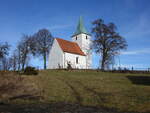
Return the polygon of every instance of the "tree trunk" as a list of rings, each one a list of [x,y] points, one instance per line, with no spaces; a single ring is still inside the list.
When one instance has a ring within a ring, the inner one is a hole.
[[[22,71],[24,71],[25,63],[23,61],[22,67]]]
[[[25,53],[22,63],[22,71],[24,71],[27,58],[27,55]]]
[[[102,58],[101,66],[101,70],[104,71],[105,69],[105,56],[106,58],[105,53],[105,49],[103,49]]]
[[[18,71],[20,71],[20,63],[18,63]]]
[[[44,56],[44,71],[46,68],[46,54],[45,52],[43,58]]]
[[[101,65],[101,70],[104,71],[105,67],[105,58],[103,53]]]

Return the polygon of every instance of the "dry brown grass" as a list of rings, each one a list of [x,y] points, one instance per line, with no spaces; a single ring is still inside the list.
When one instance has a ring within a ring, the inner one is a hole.
[[[39,92],[38,87],[37,89],[37,85],[35,85],[35,83],[30,82],[27,77],[22,76],[18,74],[15,72],[0,72],[0,102],[5,102],[3,103],[7,102],[6,103],[10,101],[11,99],[11,101],[15,100],[19,98],[24,99],[22,98],[27,98],[36,96]]]
[[[138,112],[143,113],[150,112],[150,83],[149,85],[150,78],[150,74],[134,74],[124,73],[126,74],[120,73],[101,72],[91,71],[74,71],[54,70],[48,70],[44,71],[40,71],[39,76],[28,76],[24,75],[20,77],[19,75],[6,75],[6,80],[4,80],[3,84],[7,83],[12,84],[16,84],[13,89],[8,91],[9,96],[7,95],[9,98],[15,98],[9,102],[11,103],[19,105],[25,104],[23,105],[28,105],[33,104],[38,106],[39,103],[45,103],[39,106],[43,106],[53,105],[48,107],[52,107],[56,107],[56,111],[59,109],[66,109],[66,106],[70,106],[70,109],[76,109],[71,107],[78,105],[83,107],[88,106],[88,108],[93,107],[95,109],[99,108],[100,109],[104,108],[121,112],[125,111],[130,112]],[[29,98],[24,97],[16,98],[15,97],[23,95],[31,95],[27,97]],[[39,96],[41,98],[35,98]],[[47,107],[42,109],[48,109]],[[2,79],[0,77],[0,82]],[[12,92],[12,94],[9,93]],[[69,104],[64,103],[70,103]]]

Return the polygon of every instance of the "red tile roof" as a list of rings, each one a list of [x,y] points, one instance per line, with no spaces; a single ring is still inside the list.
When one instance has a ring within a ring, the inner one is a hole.
[[[85,56],[85,55],[78,45],[77,43],[65,40],[64,39],[56,38],[56,39],[60,46],[63,51],[66,52],[76,54]]]

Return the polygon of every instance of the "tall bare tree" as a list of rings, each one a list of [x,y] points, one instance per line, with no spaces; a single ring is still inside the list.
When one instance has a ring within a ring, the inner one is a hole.
[[[27,35],[23,35],[22,38],[22,39],[18,44],[17,49],[17,53],[18,59],[17,57],[18,63],[18,70],[21,70],[19,69],[24,70],[25,66],[28,62],[30,53],[30,45],[31,37]]]
[[[116,28],[115,24],[111,23],[107,24],[106,25],[102,19],[97,19],[99,20],[95,20],[92,24],[93,24],[92,33],[94,34],[94,38],[93,45],[95,52],[101,55],[101,69],[104,70],[112,63],[115,55],[119,54],[120,50],[125,49],[126,49],[127,45],[126,40],[116,32]]]
[[[6,67],[8,63],[6,59],[8,59],[5,57],[7,57],[9,53],[10,45],[6,42],[7,43],[2,44],[4,43],[0,43],[0,69],[2,70],[6,70],[6,68],[4,67]],[[6,65],[5,66],[5,64],[6,64]]]
[[[11,69],[14,71],[16,71],[18,67],[18,57],[19,59],[18,55],[17,50],[15,50],[12,55],[11,55],[9,60],[10,60]]]
[[[46,29],[42,29],[40,30],[36,33],[33,35],[33,39],[31,40],[34,40],[35,43],[32,43],[32,48],[31,49],[33,54],[37,55],[38,56],[42,56],[43,58],[44,65],[44,69],[46,69],[46,65],[47,59],[48,54],[51,47],[54,39],[53,38],[50,32],[48,32],[50,31]]]
[[[0,58],[3,58],[8,55],[8,51],[9,51],[10,46],[7,42],[4,44],[0,43]]]
[[[11,66],[11,61],[9,57],[4,57],[4,59],[3,57],[1,61],[2,63],[2,70],[7,71],[11,69],[12,65]]]

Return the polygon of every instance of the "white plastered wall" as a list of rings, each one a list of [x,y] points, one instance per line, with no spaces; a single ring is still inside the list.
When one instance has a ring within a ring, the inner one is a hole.
[[[92,68],[92,55],[91,44],[92,40],[91,42],[91,36],[83,33],[82,33],[80,34],[79,34],[75,36],[72,37],[72,41],[77,43],[81,49],[86,55],[86,65],[87,67],[85,68],[89,69]],[[86,38],[87,35],[87,40]],[[76,39],[77,36],[77,41]]]
[[[67,53],[65,51],[64,55],[65,67],[66,69],[67,67],[67,62],[70,62],[72,67],[72,68],[81,69],[86,69],[86,56],[78,55],[77,54]],[[76,63],[76,57],[78,57],[78,63]]]
[[[55,39],[50,52],[49,55],[48,65],[48,69],[55,69],[59,68],[60,65],[62,69],[64,66],[64,60],[63,56],[64,58],[64,53],[60,47],[56,39]]]

